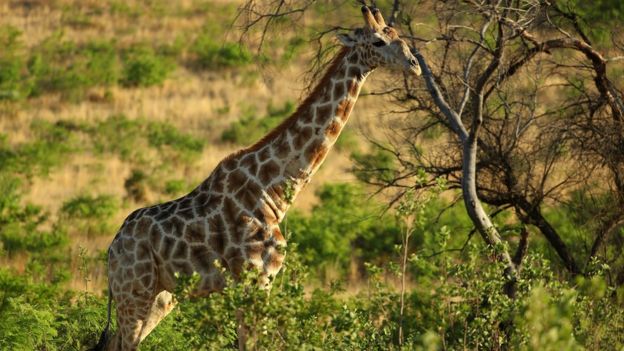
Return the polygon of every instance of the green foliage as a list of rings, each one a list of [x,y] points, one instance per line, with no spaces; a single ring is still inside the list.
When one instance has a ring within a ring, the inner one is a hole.
[[[77,141],[71,134],[63,124],[53,124],[48,122],[38,121],[34,121],[31,125],[31,130],[35,137],[35,141],[14,145],[10,145],[6,137],[0,134],[0,172],[17,173],[21,174],[29,178],[36,176],[47,175],[51,169],[61,164],[70,153],[78,149],[78,145]]]
[[[148,141],[150,145],[157,148],[170,147],[180,152],[199,153],[203,150],[204,142],[200,139],[181,132],[168,123],[163,122],[161,123],[150,123],[148,126],[147,135]]]
[[[399,238],[398,234],[399,228],[390,216],[381,217],[381,204],[377,204],[366,199],[363,188],[353,184],[334,184],[323,186],[317,193],[320,203],[313,208],[309,216],[305,216],[297,212],[290,213],[287,221],[288,229],[294,236],[288,240],[298,243],[304,263],[316,267],[323,267],[329,264],[336,264],[343,270],[347,269],[352,258],[364,261],[373,260],[378,263],[387,260],[387,255],[393,252],[394,245],[398,243]]]
[[[96,86],[109,86],[116,83],[119,78],[120,67],[114,43],[103,41],[90,42],[82,45],[64,39],[62,32],[56,32],[35,47],[28,59],[28,67],[30,75],[35,82],[29,95],[34,96],[49,92],[58,92],[64,97],[74,101],[83,98],[88,88]]]
[[[0,100],[15,100],[23,98],[29,94],[30,88],[30,83],[26,74],[26,62],[21,51],[21,45],[20,40],[21,32],[15,28],[10,26],[0,27],[0,46],[4,49],[0,53]]]
[[[244,47],[236,43],[229,42],[221,43],[214,40],[214,36],[209,33],[202,33],[197,38],[191,47],[191,51],[196,57],[196,64],[203,69],[210,69],[229,68],[242,66],[246,66],[252,62],[252,54]]]
[[[173,179],[165,182],[165,187],[164,192],[167,194],[176,196],[181,194],[189,190],[189,186],[185,179]]]
[[[592,40],[598,41],[600,44],[610,46],[612,45],[609,39],[614,26],[621,26],[624,20],[624,3],[618,0],[600,0],[594,1],[568,0],[563,2],[558,7],[567,13],[574,13],[574,15],[580,17],[578,21],[581,28],[590,36]]]
[[[365,183],[376,183],[380,182],[385,183],[392,181],[397,176],[396,166],[394,165],[396,158],[390,153],[377,147],[373,152],[365,153],[354,151],[351,155],[351,159],[355,162],[354,174],[358,179]]]
[[[19,191],[20,183],[16,178],[0,174],[0,191],[3,195],[0,198],[0,247],[10,256],[17,252],[24,251],[34,253],[40,253],[49,249],[63,246],[67,244],[68,239],[65,233],[57,228],[46,230],[41,229],[41,225],[46,221],[47,216],[43,214],[41,208],[33,205],[22,205]]]
[[[146,199],[147,187],[146,183],[148,179],[147,174],[143,171],[139,169],[133,169],[130,176],[125,180],[124,185],[127,195],[127,197],[137,202],[141,202]]]
[[[267,113],[265,116],[258,118],[252,113],[247,114],[231,124],[221,135],[221,140],[225,142],[231,142],[239,144],[249,144],[258,140],[262,137],[269,131],[281,123],[285,118],[293,113],[295,109],[294,103],[288,101],[281,107],[276,107],[270,104],[267,108]]]
[[[112,196],[108,195],[99,195],[95,196],[87,195],[79,195],[65,202],[61,208],[61,212],[68,221],[72,222],[77,226],[72,228],[77,230],[89,236],[96,235],[108,235],[114,231],[113,226],[110,221],[113,215],[118,211],[119,207],[117,200]]]
[[[48,343],[53,338],[58,335],[53,326],[54,316],[51,310],[44,310],[25,302],[19,298],[7,298],[0,307],[0,314],[4,317],[0,319],[0,348],[7,350],[34,350],[37,346]]]
[[[174,63],[164,56],[156,54],[151,48],[138,46],[131,49],[124,57],[124,64],[123,75],[121,81],[124,86],[133,87],[143,87],[162,84],[169,74],[173,71],[175,67]]]

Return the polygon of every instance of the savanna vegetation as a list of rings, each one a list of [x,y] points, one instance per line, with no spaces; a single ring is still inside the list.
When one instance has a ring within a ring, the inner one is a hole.
[[[374,2],[413,47],[424,73],[417,79],[379,71],[370,77],[347,128],[328,160],[287,216],[282,229],[289,241],[285,265],[269,292],[253,288],[254,272],[247,272],[240,281],[205,299],[191,295],[197,276],[181,277],[175,295],[180,304],[141,345],[142,350],[221,350],[237,348],[236,309],[244,307],[250,350],[624,350],[624,30],[624,7],[620,1],[426,1],[382,0]],[[203,179],[223,156],[256,140],[295,110],[306,81],[313,81],[336,48],[333,33],[361,26],[358,1],[271,0],[263,1],[115,1],[38,0],[0,2],[0,350],[83,350],[95,344],[106,320],[106,250],[123,218],[134,209],[183,195]]]

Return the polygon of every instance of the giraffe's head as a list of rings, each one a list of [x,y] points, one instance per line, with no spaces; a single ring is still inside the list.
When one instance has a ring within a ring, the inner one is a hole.
[[[364,28],[359,28],[348,34],[339,34],[338,38],[343,45],[359,51],[360,58],[362,62],[372,68],[381,67],[387,67],[391,69],[397,69],[420,76],[421,70],[416,58],[412,54],[407,44],[399,36],[397,32],[394,28],[387,26],[379,10],[376,8],[371,9],[367,6],[363,6],[362,11],[365,23]]]

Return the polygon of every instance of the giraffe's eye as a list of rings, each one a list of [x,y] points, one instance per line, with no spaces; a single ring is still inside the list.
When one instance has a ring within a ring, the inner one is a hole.
[[[381,47],[386,45],[386,42],[382,40],[381,40],[374,42],[372,45],[376,47]]]

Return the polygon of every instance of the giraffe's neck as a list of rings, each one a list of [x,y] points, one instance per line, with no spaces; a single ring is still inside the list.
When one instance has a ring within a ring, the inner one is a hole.
[[[281,221],[286,211],[298,193],[310,180],[324,160],[328,152],[336,141],[347,121],[365,80],[372,68],[360,63],[358,51],[344,48],[335,58],[322,79],[300,106],[295,113],[259,142],[250,148],[241,152],[241,161],[254,154],[258,165],[257,179],[263,188],[263,199],[276,215],[277,222]]]

